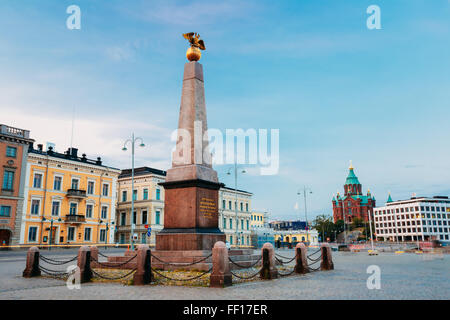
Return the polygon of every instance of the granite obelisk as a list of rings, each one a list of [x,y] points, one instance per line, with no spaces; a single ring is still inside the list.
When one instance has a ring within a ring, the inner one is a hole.
[[[195,34],[186,34],[190,36],[191,46],[188,50],[187,55],[189,62],[185,64],[184,71],[176,149],[173,155],[171,169],[167,170],[166,181],[160,184],[165,188],[165,201],[164,228],[156,237],[156,250],[211,250],[216,241],[225,241],[225,235],[218,227],[218,191],[223,184],[218,182],[217,172],[212,168],[211,155],[208,149],[206,106],[205,102],[203,68],[201,64],[197,62],[201,56],[200,49],[204,50],[203,41]]]

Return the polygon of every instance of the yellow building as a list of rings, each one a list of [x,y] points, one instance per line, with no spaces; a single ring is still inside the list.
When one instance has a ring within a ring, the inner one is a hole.
[[[20,244],[62,244],[67,245],[105,243],[113,243],[114,238],[116,194],[117,180],[121,170],[102,165],[101,157],[94,160],[87,159],[85,154],[79,157],[76,148],[70,148],[64,153],[57,153],[50,145],[45,152],[42,145],[38,145],[38,150],[31,146],[28,154],[25,181],[23,213],[21,222],[20,239]]]
[[[251,219],[250,226],[253,228],[263,228],[267,219],[267,212],[253,211],[251,215]]]
[[[308,230],[308,232],[305,230],[275,230],[274,233],[275,243],[279,241],[287,243],[291,243],[306,242],[310,244],[318,244],[318,234],[317,230]]]

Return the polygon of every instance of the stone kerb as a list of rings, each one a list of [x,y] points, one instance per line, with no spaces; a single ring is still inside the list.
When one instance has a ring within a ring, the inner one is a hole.
[[[267,242],[263,246],[261,250],[262,256],[262,268],[260,272],[260,278],[263,279],[274,279],[278,277],[278,272],[275,266],[275,254],[274,249],[272,244]]]
[[[210,287],[226,287],[232,285],[232,276],[230,272],[230,268],[228,256],[228,250],[224,242],[220,241],[217,241],[214,246],[212,250],[212,261],[213,267],[212,272],[210,278]]]
[[[39,267],[39,258],[40,252],[38,248],[34,246],[28,250],[27,254],[26,267],[24,271],[23,272],[23,277],[28,277],[26,278],[40,276],[41,274]]]
[[[323,243],[321,246],[321,251],[322,259],[320,267],[321,271],[332,270],[334,269],[334,265],[332,259],[332,251],[330,245],[327,243]]]

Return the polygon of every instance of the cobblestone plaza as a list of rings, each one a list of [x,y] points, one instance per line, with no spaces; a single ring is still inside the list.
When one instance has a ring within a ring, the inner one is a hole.
[[[397,255],[393,253],[381,253],[377,256],[368,256],[366,252],[333,252],[335,270],[311,273],[303,276],[295,275],[274,280],[258,281],[239,284],[223,289],[203,287],[169,286],[160,285],[132,286],[116,283],[94,283],[82,284],[80,289],[69,290],[63,281],[41,277],[27,279],[22,277],[22,272],[25,266],[25,252],[0,252],[0,299],[103,299],[107,300],[122,299],[166,300],[171,299],[245,300],[262,299],[286,300],[293,299],[384,299],[389,300],[416,299],[420,300],[439,299],[450,299],[450,255],[426,254],[418,255],[410,253]],[[381,269],[381,289],[367,289],[367,280],[371,274],[367,273],[367,268],[373,264]],[[76,251],[56,251],[46,252],[46,256],[54,256],[60,259],[72,256]],[[295,255],[293,250],[281,250],[280,253],[287,257]],[[109,250],[108,254],[114,250],[116,254],[118,249]]]

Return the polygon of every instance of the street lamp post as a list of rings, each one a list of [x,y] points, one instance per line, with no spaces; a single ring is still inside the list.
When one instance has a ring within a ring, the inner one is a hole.
[[[238,170],[237,161],[235,161],[234,167],[235,185],[235,213],[236,225],[235,230],[236,242],[237,246],[240,242],[240,240],[238,232],[238,219],[237,200],[237,182]],[[246,173],[245,169],[244,168],[241,172],[242,174]],[[231,175],[231,169],[226,173],[229,175]]]
[[[312,195],[312,191],[311,189],[304,186],[303,190],[304,200],[305,211],[306,229],[306,233],[308,243],[309,241],[309,235],[308,237],[309,232],[307,213],[307,206],[306,195],[308,191],[310,195],[311,193]],[[299,189],[298,193],[296,194],[300,196],[302,194]]]
[[[123,151],[127,151],[126,147],[127,143],[131,143],[132,153],[132,185],[131,196],[132,194],[131,201],[131,249],[133,252],[134,248],[134,223],[133,219],[134,215],[134,162],[135,144],[138,139],[141,143],[139,145],[140,147],[144,147],[145,145],[142,138],[133,136],[135,135],[132,132],[132,138],[125,141],[122,149]]]
[[[48,249],[51,250],[52,241],[53,235],[53,223],[54,221],[53,216],[50,220],[50,224],[49,241],[49,245]],[[47,220],[44,216],[42,219],[42,221],[46,221]],[[60,222],[61,222],[61,218],[58,218],[57,221]]]

